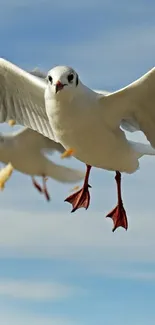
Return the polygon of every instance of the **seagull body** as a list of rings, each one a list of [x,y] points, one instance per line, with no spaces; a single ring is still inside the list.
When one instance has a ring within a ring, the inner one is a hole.
[[[117,171],[115,178],[117,183],[118,205],[106,216],[112,218],[114,225],[113,231],[120,226],[128,228],[127,216],[123,205],[121,193],[121,172],[132,173],[138,169],[139,165],[139,158],[145,155],[155,155],[155,150],[152,146],[141,144],[127,140],[125,133],[120,127],[123,119],[128,124],[130,119],[132,128],[138,125],[138,128],[144,132],[151,144],[155,147],[155,69],[153,69],[139,80],[117,92],[105,95],[97,93],[85,86],[79,79],[78,75],[72,68],[63,66],[58,66],[49,71],[48,76],[48,84],[45,93],[45,98],[46,110],[56,141],[60,142],[68,150],[72,148],[74,150],[73,155],[87,165],[87,169],[83,188],[67,198],[66,201],[72,204],[74,211],[82,207],[88,208],[90,202],[89,183],[88,183],[90,171],[92,166],[109,170]]]
[[[115,92],[105,95],[94,91],[85,86],[80,80],[78,74],[71,68],[63,66],[59,66],[49,71],[46,81],[23,70],[4,59],[0,59],[0,122],[5,122],[11,119],[15,120],[17,124],[24,125],[42,134],[59,143],[60,142],[65,149],[73,149],[73,155],[87,165],[87,170],[83,188],[65,200],[69,201],[73,206],[73,211],[81,207],[88,208],[90,199],[88,180],[91,166],[116,171],[116,177],[118,197],[118,203],[116,207],[108,216],[112,218],[114,223],[114,231],[117,227],[121,226],[127,229],[127,220],[121,197],[121,172],[132,173],[138,169],[139,165],[139,158],[144,155],[155,155],[155,67],[140,78],[129,85]],[[121,126],[131,132],[140,130],[144,133],[151,145],[147,145],[130,141],[128,141],[124,132],[121,128]]]
[[[74,148],[74,156],[80,160],[95,167],[102,168],[109,170],[118,170],[122,172],[131,173],[135,172],[139,165],[138,159],[144,155],[155,155],[155,150],[149,145],[128,140],[127,139],[125,133],[119,128],[115,133],[111,131],[107,124],[106,117],[107,113],[99,102],[98,112],[93,108],[97,106],[97,102],[101,96],[109,96],[111,93],[105,90],[91,90],[79,81],[77,92],[70,102],[66,103],[67,95],[61,94],[61,96],[53,97],[53,93],[51,93],[50,84],[47,87],[45,93],[46,109],[53,132],[55,137],[58,142],[61,142],[66,149]],[[123,129],[131,132],[139,130],[138,124],[134,128],[130,122],[136,124],[132,119],[122,119],[120,124]],[[47,78],[45,73],[36,68],[31,73],[41,79]],[[62,71],[68,70],[68,67],[58,67],[59,73],[62,68]],[[83,146],[90,147],[92,150],[83,151]],[[61,126],[65,124],[65,132],[62,132]],[[71,130],[71,125],[74,131],[72,137]],[[93,130],[88,133],[87,129]],[[101,159],[101,150],[103,157]],[[52,68],[52,74],[54,72]],[[92,149],[92,143],[94,144]],[[93,156],[91,153],[93,151]]]
[[[66,98],[60,98],[64,95],[60,93],[58,98],[51,98],[50,93],[50,86],[48,86],[45,95],[47,113],[56,141],[60,142],[65,148],[65,149],[74,148],[74,156],[83,162],[92,166],[109,170],[131,173],[135,172],[139,165],[138,159],[145,154],[155,154],[155,150],[147,145],[137,145],[139,144],[127,140],[124,132],[119,128],[115,129],[111,127],[111,122],[109,118],[108,107],[104,109],[100,96],[83,85],[79,85],[78,90],[75,96],[71,101],[66,102]]]
[[[57,143],[42,135],[37,132],[27,128],[23,128],[25,129],[6,135],[0,133],[0,161],[6,164],[10,162],[14,168],[22,173],[32,176],[33,182],[39,191],[42,192],[40,186],[36,182],[33,177],[36,176],[46,177],[50,177],[60,182],[66,182],[71,183],[79,181],[83,178],[83,173],[77,170],[58,165],[53,162],[44,156],[44,151],[49,151],[47,152],[52,153],[55,151],[62,153],[64,149],[61,144]]]

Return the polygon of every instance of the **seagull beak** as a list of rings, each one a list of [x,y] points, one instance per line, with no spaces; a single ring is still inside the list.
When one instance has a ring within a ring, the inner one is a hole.
[[[55,93],[56,93],[61,90],[63,89],[64,85],[59,81],[58,80],[55,86]]]

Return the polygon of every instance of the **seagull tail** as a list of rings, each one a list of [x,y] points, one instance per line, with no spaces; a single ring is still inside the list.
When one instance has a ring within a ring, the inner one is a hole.
[[[155,150],[151,145],[147,144],[140,143],[136,142],[130,141],[130,144],[134,150],[138,154],[138,158],[140,158],[145,155],[155,155]]]
[[[46,175],[48,178],[48,176],[54,179],[59,182],[66,183],[74,183],[80,181],[84,179],[85,173],[79,170],[70,168],[63,166],[55,164],[50,161],[47,167],[47,171]]]

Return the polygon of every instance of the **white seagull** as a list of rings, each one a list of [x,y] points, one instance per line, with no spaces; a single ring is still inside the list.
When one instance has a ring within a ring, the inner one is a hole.
[[[55,151],[62,153],[64,149],[61,144],[57,143],[42,135],[37,132],[27,128],[8,134],[0,134],[0,161],[6,164],[10,162],[14,168],[22,173],[26,174],[31,175],[33,184],[38,190],[40,192],[44,194],[47,200],[51,199],[50,198],[46,185],[46,177],[50,177],[60,182],[64,182],[73,183],[83,179],[84,175],[81,171],[61,166],[52,162],[52,161],[45,157],[44,150],[51,154]],[[34,178],[34,176],[39,176],[43,177],[43,188],[38,184]]]
[[[109,94],[103,95],[91,90],[82,83],[78,75],[72,68],[64,66],[58,66],[49,71],[47,77],[47,81],[38,78],[21,69],[8,61],[0,59],[0,123],[13,119],[19,124],[24,125],[41,133],[57,142],[60,142],[66,150],[70,149],[74,150],[73,155],[87,165],[87,170],[84,183],[83,188],[65,200],[69,202],[73,205],[73,211],[81,207],[88,208],[90,199],[88,179],[90,171],[92,166],[109,170],[116,171],[116,178],[118,194],[118,203],[116,207],[108,216],[112,218],[114,225],[113,232],[117,227],[121,226],[127,229],[128,226],[126,214],[123,205],[121,195],[121,172],[131,173],[135,172],[139,166],[139,158],[145,155],[155,155],[155,150],[151,147],[155,147],[155,68],[152,69],[136,81],[120,90]],[[143,144],[127,140],[126,136],[121,127],[121,125],[131,131],[141,130],[145,134],[151,145]]]
[[[66,201],[72,204],[74,211],[81,207],[88,208],[90,200],[89,187],[88,183],[90,171],[92,166],[109,170],[116,171],[116,176],[118,199],[118,205],[106,216],[112,218],[114,225],[113,231],[120,226],[128,228],[127,216],[123,204],[121,194],[121,172],[134,173],[139,167],[139,158],[145,155],[155,155],[155,150],[151,146],[155,147],[155,68],[130,85],[114,93],[105,95],[97,93],[85,86],[80,80],[78,75],[72,68],[65,66],[58,66],[49,71],[48,76],[48,85],[45,92],[45,98],[46,110],[53,133],[56,141],[60,142],[66,149],[73,149],[73,155],[87,165],[87,169],[84,182],[83,188],[77,192],[68,197]],[[122,126],[130,130],[139,130],[143,131],[152,146],[127,140],[126,135],[120,127],[123,120]]]

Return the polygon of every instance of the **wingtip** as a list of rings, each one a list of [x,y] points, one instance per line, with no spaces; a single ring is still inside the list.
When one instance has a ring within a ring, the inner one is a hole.
[[[79,182],[83,180],[84,180],[85,175],[86,174],[81,171],[76,169],[70,169],[70,168],[66,170],[65,176],[66,180],[65,181],[69,183],[74,183]]]

